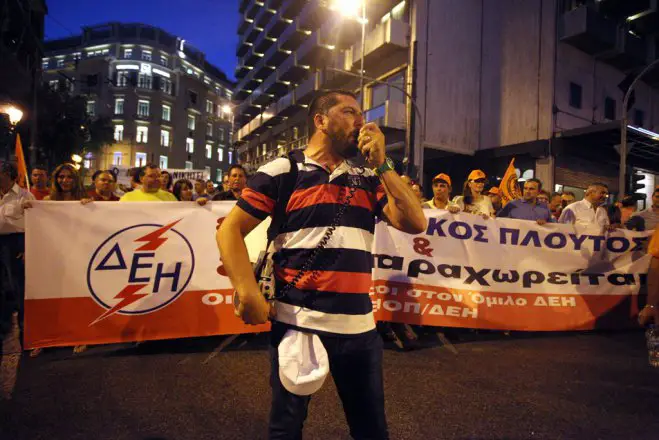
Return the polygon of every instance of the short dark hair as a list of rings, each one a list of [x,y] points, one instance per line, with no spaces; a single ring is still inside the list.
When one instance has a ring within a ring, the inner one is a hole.
[[[181,201],[181,192],[183,188],[184,185],[191,189],[193,189],[193,185],[192,184],[189,180],[185,179],[179,179],[174,183],[172,192],[176,198],[177,200]]]
[[[233,169],[240,169],[247,177],[247,173],[245,169],[242,165],[238,164],[234,164],[229,167],[226,175],[229,176],[231,173]]]
[[[337,105],[339,101],[338,96],[348,96],[357,99],[357,95],[350,91],[338,89],[333,89],[331,90],[322,90],[317,93],[309,106],[307,122],[308,130],[308,136],[310,137],[316,132],[314,120],[316,114],[326,114],[333,106]]]
[[[34,166],[31,171],[38,170],[42,170],[47,174],[48,174],[48,170],[46,166],[42,164],[38,164]]]
[[[570,191],[565,191],[560,195],[568,195],[574,197],[572,198],[576,198],[576,194],[574,192]]]
[[[93,183],[99,175],[104,172],[106,171],[104,170],[99,170],[101,169],[97,170],[93,173],[91,179]]]
[[[539,179],[535,178],[528,178],[525,183],[530,182],[534,182],[538,184],[538,190],[542,190],[542,183]]]
[[[653,192],[653,197],[658,191],[659,193],[659,186],[656,186]]]
[[[109,170],[99,170],[95,172],[92,178],[93,182],[100,174],[109,174],[114,182],[116,183],[117,179],[117,177],[113,171]]]
[[[0,163],[0,172],[9,175],[10,179],[15,181],[18,177],[18,170],[16,164],[12,162],[8,161],[3,161],[1,162]]]
[[[551,198],[553,199],[555,197],[560,197],[561,195],[561,193],[557,192],[555,192],[551,194]]]
[[[609,189],[607,184],[600,182],[594,182],[590,184],[589,183],[588,187],[592,187],[594,186],[606,188],[607,190]]]
[[[134,183],[140,183],[140,178],[143,174],[143,168],[141,167],[135,167],[137,168],[132,168],[129,172],[131,176]]]
[[[625,196],[620,202],[621,206],[624,207],[636,207],[637,203],[636,199],[632,196]]]
[[[160,167],[153,163],[147,163],[142,167],[140,168],[139,177],[142,178],[145,174],[147,169],[160,169]]]

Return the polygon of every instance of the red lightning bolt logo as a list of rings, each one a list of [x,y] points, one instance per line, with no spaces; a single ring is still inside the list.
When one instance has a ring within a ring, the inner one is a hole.
[[[162,238],[161,235],[162,235],[182,220],[180,219],[168,225],[162,227],[153,232],[135,240],[135,242],[147,242],[135,251],[151,251],[156,250],[163,244],[167,241],[167,238]]]
[[[92,326],[101,321],[115,314],[131,304],[148,295],[147,293],[136,293],[149,284],[132,284],[124,287],[113,299],[120,299],[121,301],[105,312],[89,325]],[[180,219],[176,221],[160,228],[155,231],[137,239],[133,242],[146,242],[144,244],[135,251],[154,251],[167,241],[167,238],[160,237],[166,232],[182,220]]]
[[[115,299],[120,299],[122,300],[109,310],[105,312],[89,325],[92,326],[104,319],[116,313],[134,302],[147,295],[146,293],[137,294],[137,292],[149,284],[136,284],[132,285],[128,285],[122,289],[120,293],[115,296]]]

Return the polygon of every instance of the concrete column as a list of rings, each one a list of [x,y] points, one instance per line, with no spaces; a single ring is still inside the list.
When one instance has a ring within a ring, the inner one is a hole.
[[[541,181],[544,189],[550,193],[554,192],[554,176],[555,160],[553,156],[548,157],[539,159],[536,160],[535,169],[535,177]]]

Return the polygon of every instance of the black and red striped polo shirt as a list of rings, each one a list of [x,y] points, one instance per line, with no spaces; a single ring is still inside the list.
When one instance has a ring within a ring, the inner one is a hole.
[[[372,170],[354,166],[345,161],[332,172],[315,161],[299,153],[298,175],[294,191],[286,207],[286,221],[274,242],[276,252],[274,258],[278,293],[285,284],[293,279],[322,239],[348,194],[351,185],[357,188],[356,192],[327,245],[320,253],[309,269],[296,285],[275,301],[277,314],[275,320],[305,331],[343,335],[355,335],[375,329],[370,296],[372,261],[371,251],[374,237],[375,217],[380,216],[386,203],[386,197],[383,186]],[[256,218],[263,219],[273,214],[279,188],[290,169],[290,161],[286,158],[279,158],[260,168],[243,191],[238,206]]]

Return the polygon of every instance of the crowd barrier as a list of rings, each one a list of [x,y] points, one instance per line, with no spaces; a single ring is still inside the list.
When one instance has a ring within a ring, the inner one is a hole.
[[[270,325],[248,326],[233,314],[232,286],[220,267],[215,237],[216,220],[227,215],[234,202],[214,202],[202,207],[194,203],[114,203],[36,202],[26,215],[26,265],[25,348],[125,342],[267,331]],[[633,324],[649,264],[645,250],[649,233],[618,230],[611,232],[553,224],[539,226],[534,222],[505,219],[483,219],[477,216],[426,210],[429,221],[426,233],[415,235],[404,234],[379,221],[374,236],[371,295],[377,320],[436,326],[535,331],[552,331],[626,327]],[[248,236],[248,249],[253,260],[265,243],[265,222]]]

